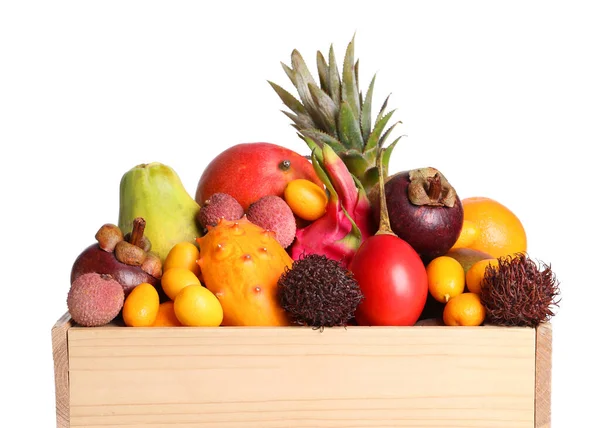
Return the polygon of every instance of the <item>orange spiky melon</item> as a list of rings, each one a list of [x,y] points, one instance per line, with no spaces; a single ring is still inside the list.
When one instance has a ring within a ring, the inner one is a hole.
[[[291,268],[293,260],[274,237],[274,232],[266,230],[252,223],[244,216],[241,220],[230,221],[221,219],[216,226],[208,228],[208,232],[202,237],[197,239],[200,250],[200,257],[198,261],[205,286],[217,296],[223,308],[223,326],[281,326],[290,324],[286,313],[279,303],[277,296],[277,282],[286,267]]]

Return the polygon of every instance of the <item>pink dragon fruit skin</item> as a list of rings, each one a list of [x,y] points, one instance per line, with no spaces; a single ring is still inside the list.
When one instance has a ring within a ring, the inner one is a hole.
[[[338,193],[342,206],[350,216],[363,235],[363,240],[375,233],[371,220],[371,205],[364,189],[359,180],[351,174],[342,160],[330,146],[324,145],[322,151],[322,156],[324,168],[331,181],[332,185]]]
[[[363,188],[358,181],[351,174],[339,156],[325,143],[322,148],[313,145],[312,161],[315,171],[326,187],[330,195],[325,215],[315,221],[308,226],[297,231],[295,240],[290,251],[292,259],[296,260],[304,254],[310,254],[317,253],[338,261],[347,267],[355,253],[364,240],[374,233],[370,214],[371,206]]]

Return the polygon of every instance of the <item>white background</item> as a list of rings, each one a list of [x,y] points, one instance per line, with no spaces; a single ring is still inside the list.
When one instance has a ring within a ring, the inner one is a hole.
[[[599,15],[589,4],[571,1],[557,2],[312,2],[210,2],[41,2],[13,1],[0,5],[0,89],[1,199],[2,303],[1,386],[3,390],[2,420],[12,427],[54,427],[54,384],[50,334],[51,326],[65,311],[71,263],[90,242],[102,223],[118,221],[118,184],[123,173],[139,163],[158,161],[174,167],[192,196],[203,168],[217,153],[239,142],[269,141],[308,154],[281,110],[283,105],[267,83],[267,78],[292,89],[281,67],[297,47],[315,72],[315,53],[333,43],[340,63],[346,45],[356,31],[356,56],[360,59],[362,88],[376,71],[375,99],[378,106],[389,92],[396,119],[404,121],[395,135],[406,134],[390,161],[392,171],[430,165],[441,169],[463,198],[476,195],[494,198],[514,210],[526,227],[532,257],[551,263],[561,283],[563,301],[554,321],[553,428],[589,426],[596,420],[598,372],[596,352],[598,292],[598,177],[596,171],[600,110]]]

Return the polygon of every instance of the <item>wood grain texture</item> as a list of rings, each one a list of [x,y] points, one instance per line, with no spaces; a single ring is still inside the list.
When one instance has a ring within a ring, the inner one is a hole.
[[[536,390],[535,413],[535,428],[550,428],[551,424],[551,379],[552,357],[552,329],[551,324],[546,323],[536,327],[536,382],[535,386]]]
[[[56,420],[57,428],[70,428],[70,418],[69,371],[69,366],[68,345],[67,338],[68,330],[72,325],[71,318],[67,312],[56,322],[52,329],[52,338],[55,384]]]
[[[536,365],[535,351],[536,331],[530,328],[482,327],[356,327],[326,329],[322,332],[301,327],[247,328],[133,328],[108,326],[100,328],[73,327],[69,330],[70,427],[124,427],[215,428],[415,427],[534,428]]]

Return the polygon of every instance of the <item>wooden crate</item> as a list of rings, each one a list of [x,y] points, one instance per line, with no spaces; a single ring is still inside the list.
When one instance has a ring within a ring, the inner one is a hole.
[[[233,428],[334,427],[457,427],[550,428],[551,324],[544,324],[537,328],[416,326],[412,327],[354,327],[317,330],[302,327],[254,328],[221,327],[217,328],[131,328],[114,325],[96,328],[76,327],[65,314],[52,329],[56,385],[57,427],[105,427]]]

